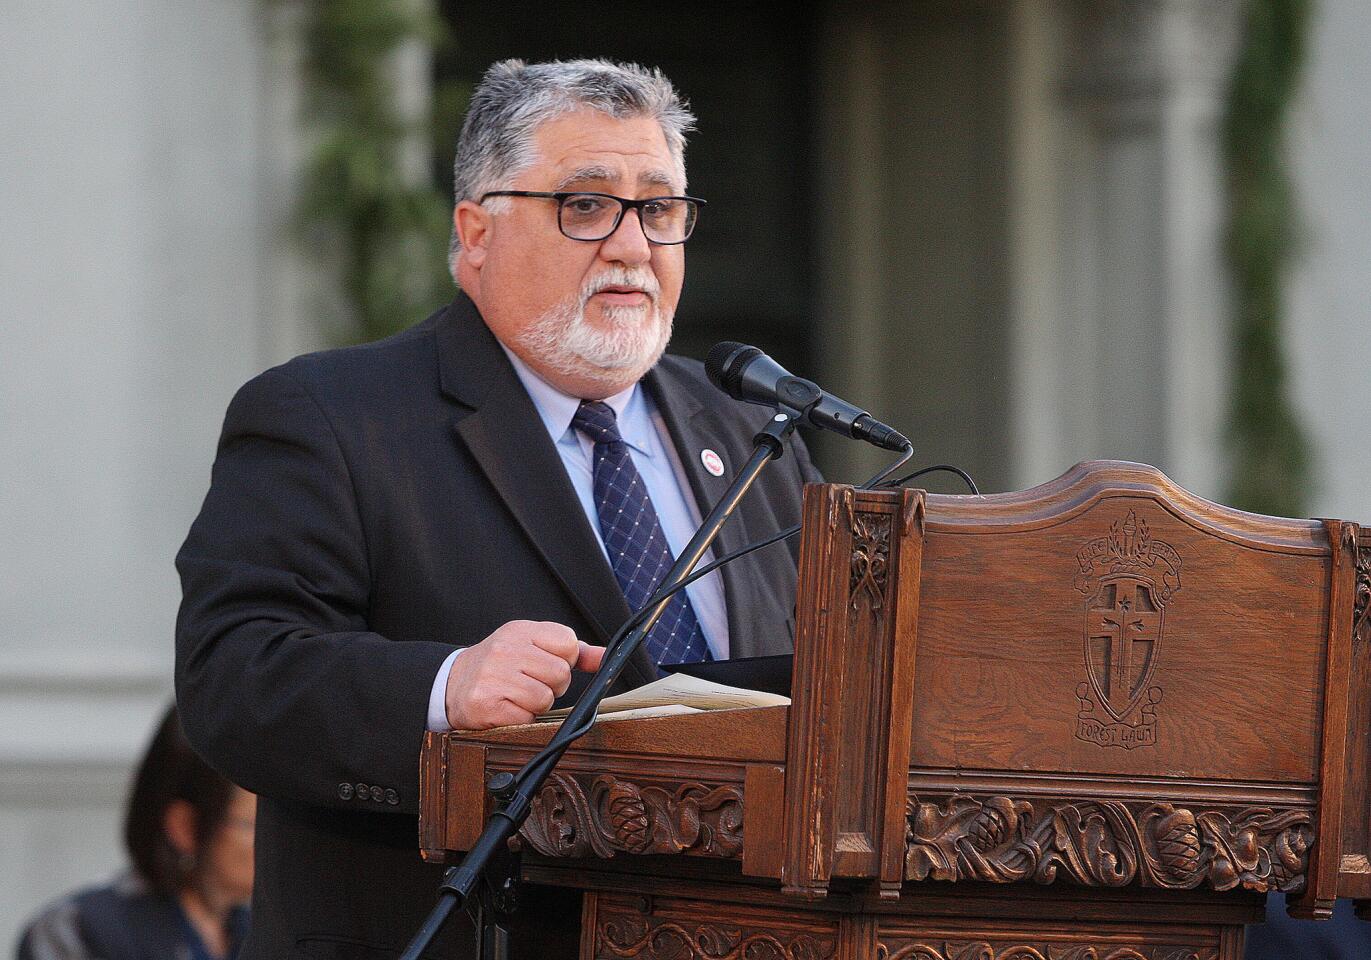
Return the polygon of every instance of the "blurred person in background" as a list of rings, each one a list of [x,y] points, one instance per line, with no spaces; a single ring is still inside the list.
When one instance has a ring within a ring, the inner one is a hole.
[[[133,781],[123,835],[133,868],[108,885],[77,892],[47,907],[26,929],[19,942],[17,960],[221,960],[233,957],[245,936],[254,871],[253,856],[256,798],[212,770],[188,745],[174,706],[163,718]]]

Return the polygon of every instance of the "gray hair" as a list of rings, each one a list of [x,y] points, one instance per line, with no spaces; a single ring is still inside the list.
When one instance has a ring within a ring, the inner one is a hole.
[[[658,69],[600,59],[586,59],[530,64],[516,58],[493,63],[474,91],[457,144],[454,166],[454,196],[457,203],[504,187],[508,180],[537,160],[533,140],[539,125],[578,109],[590,108],[620,119],[645,116],[658,121],[671,154],[684,178],[685,134],[694,129],[694,117],[669,80]],[[454,229],[448,258],[454,272],[460,241]]]

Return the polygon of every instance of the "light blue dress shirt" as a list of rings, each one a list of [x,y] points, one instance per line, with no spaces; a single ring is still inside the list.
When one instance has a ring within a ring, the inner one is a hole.
[[[620,432],[643,479],[672,552],[678,556],[702,521],[677,451],[671,443],[662,417],[639,383],[634,386],[603,401],[614,410]],[[550,386],[508,349],[504,350],[531,399],[553,441],[590,526],[608,561],[593,496],[593,442],[570,426],[581,401]],[[685,588],[713,658],[727,660],[729,651],[728,627],[722,582],[717,571]],[[445,698],[447,679],[459,649],[446,658],[435,679],[429,702],[428,729],[442,732],[452,728],[447,724]],[[713,559],[707,554],[701,565]]]

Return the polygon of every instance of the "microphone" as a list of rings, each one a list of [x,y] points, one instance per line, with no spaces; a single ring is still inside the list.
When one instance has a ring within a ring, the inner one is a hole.
[[[706,373],[711,382],[734,399],[766,406],[780,407],[800,415],[803,422],[893,451],[902,452],[912,447],[908,440],[893,428],[874,419],[865,411],[824,391],[812,382],[792,375],[758,348],[731,341],[716,343],[705,361]]]

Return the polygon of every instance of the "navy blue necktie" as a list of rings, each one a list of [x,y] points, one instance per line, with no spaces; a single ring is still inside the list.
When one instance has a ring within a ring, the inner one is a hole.
[[[674,559],[643,481],[618,430],[614,409],[601,402],[583,401],[571,424],[593,442],[593,492],[601,532],[615,575],[631,609],[637,612],[650,598],[672,566]],[[710,658],[707,644],[684,589],[675,593],[645,641],[654,664],[701,661]]]

